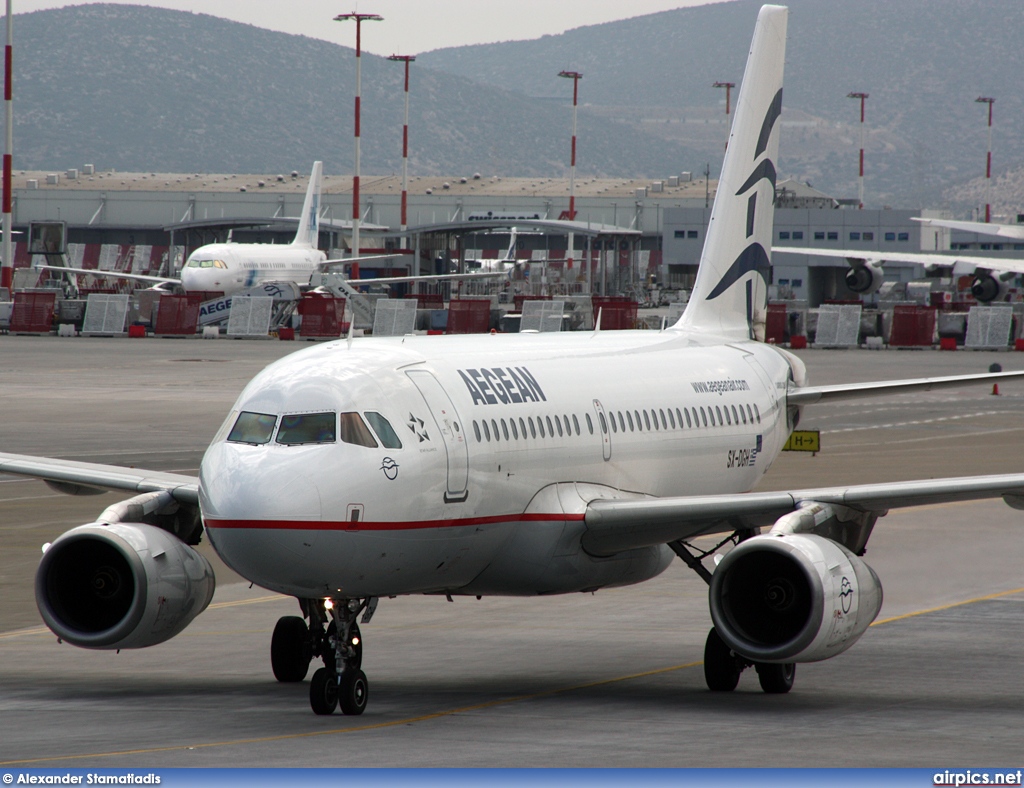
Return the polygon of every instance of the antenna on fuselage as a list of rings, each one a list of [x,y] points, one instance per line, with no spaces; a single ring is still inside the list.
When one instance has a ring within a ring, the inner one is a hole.
[[[354,318],[349,323],[348,333],[346,339],[347,345],[347,349],[351,349],[352,342],[354,334]]]
[[[594,334],[596,335],[600,330],[601,324],[601,320],[603,308],[599,307],[594,327]]]

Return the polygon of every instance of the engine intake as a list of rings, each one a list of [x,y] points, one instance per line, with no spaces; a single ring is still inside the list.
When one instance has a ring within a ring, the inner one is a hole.
[[[999,277],[983,272],[977,272],[971,284],[971,292],[977,301],[984,303],[1002,300],[1008,292],[1010,281],[1013,277],[1012,273],[1008,278]]]
[[[48,547],[36,573],[35,590],[37,606],[47,626],[62,639],[76,646],[97,649],[138,648],[162,643],[182,631],[211,602],[215,585],[214,572],[206,558],[166,531],[153,526],[134,523],[94,524],[82,525],[62,535]]]
[[[848,289],[855,293],[867,295],[873,294],[879,290],[884,280],[884,274],[881,263],[870,261],[861,264],[853,265],[847,272],[845,276],[845,282]]]
[[[843,546],[829,539],[812,534],[768,534],[747,539],[725,556],[714,573],[710,589],[710,608],[715,627],[724,642],[735,652],[755,662],[808,662],[826,659],[841,653],[855,643],[878,614],[882,601],[882,589],[878,577],[870,567]]]

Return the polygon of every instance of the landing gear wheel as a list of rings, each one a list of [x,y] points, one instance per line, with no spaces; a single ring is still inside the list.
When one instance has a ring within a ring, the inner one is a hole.
[[[784,694],[789,692],[793,687],[795,676],[795,663],[760,663],[755,665],[761,687],[765,693],[774,694]]]
[[[337,699],[343,714],[348,715],[359,715],[363,713],[366,707],[368,699],[368,683],[365,675],[360,669],[348,669],[342,676],[341,683],[337,691]]]
[[[312,651],[308,628],[303,618],[295,616],[287,616],[279,619],[273,632],[271,646],[271,660],[274,676],[280,682],[300,682],[305,679],[312,656]]]
[[[720,692],[726,692],[733,691],[738,684],[741,671],[733,654],[720,637],[714,627],[708,633],[705,646],[704,657],[704,673],[707,686],[711,691]]]
[[[339,688],[336,674],[326,668],[320,668],[314,673],[310,686],[310,702],[312,710],[318,715],[329,715],[333,714],[338,705],[339,697]]]

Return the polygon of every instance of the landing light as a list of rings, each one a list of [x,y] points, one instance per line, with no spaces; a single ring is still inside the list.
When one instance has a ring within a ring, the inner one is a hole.
[[[360,641],[360,637],[353,637],[351,642],[353,646],[359,645]]]
[[[332,599],[326,598],[323,603],[324,609],[330,611],[328,610],[332,610],[334,605]]]

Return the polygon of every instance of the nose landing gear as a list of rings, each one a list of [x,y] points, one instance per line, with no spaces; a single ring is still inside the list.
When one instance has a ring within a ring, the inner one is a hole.
[[[318,651],[325,665],[314,673],[310,687],[310,702],[312,710],[319,715],[331,715],[339,705],[342,713],[348,715],[358,715],[364,713],[368,699],[368,680],[361,669],[362,655],[362,641],[356,618],[362,613],[362,623],[368,622],[376,609],[377,599],[373,597],[363,600],[326,600],[324,606],[332,619],[324,632]]]

